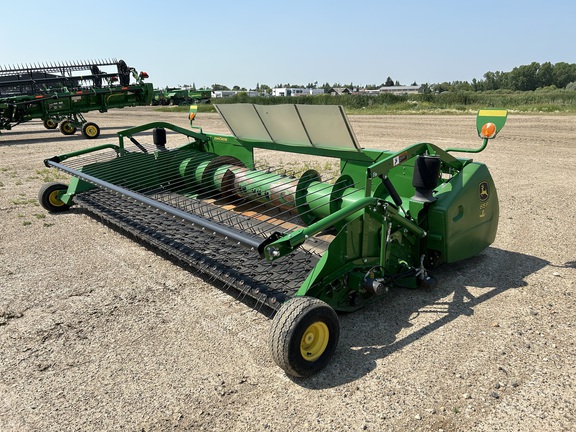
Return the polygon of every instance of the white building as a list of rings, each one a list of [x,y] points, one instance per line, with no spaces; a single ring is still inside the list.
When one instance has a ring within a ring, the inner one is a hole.
[[[260,96],[259,92],[254,90],[242,91],[226,90],[223,90],[219,91],[212,91],[211,96],[212,94],[212,98],[222,98],[234,96],[240,93],[246,93],[249,97],[253,97]]]
[[[306,88],[273,88],[272,91],[272,96],[294,96],[311,95],[324,94],[324,89]]]
[[[211,95],[213,99],[214,98],[219,98],[230,97],[235,95],[239,92],[235,91],[227,90],[221,90],[219,91],[212,91]]]

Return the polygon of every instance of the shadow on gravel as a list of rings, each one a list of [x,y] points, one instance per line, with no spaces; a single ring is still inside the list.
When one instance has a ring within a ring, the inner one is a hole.
[[[508,290],[527,286],[526,277],[551,264],[547,261],[530,255],[493,248],[489,248],[478,256],[458,263],[444,265],[433,272],[439,283],[433,290],[394,289],[372,305],[353,313],[340,315],[341,335],[336,354],[327,367],[317,375],[303,379],[287,376],[297,385],[311,389],[325,389],[356,381],[376,368],[377,362],[440,329],[459,317],[473,315],[475,306],[491,299]],[[69,211],[93,218],[150,249],[149,243],[81,208],[74,207]],[[222,284],[208,275],[198,271],[181,261],[152,247],[155,252],[206,281],[226,291]],[[421,314],[430,314],[429,323],[399,339],[398,335],[403,330],[414,326],[411,321]],[[271,318],[272,311],[242,296],[235,298]],[[576,262],[567,262],[564,267],[573,267]],[[471,286],[474,294],[467,288]]]
[[[510,289],[526,286],[525,278],[549,264],[546,260],[527,255],[494,248],[490,248],[478,256],[458,263],[442,266],[433,273],[438,280],[438,285],[431,291],[401,289],[393,290],[378,302],[360,311],[340,316],[341,326],[341,338],[335,356],[325,370],[310,378],[292,380],[302,387],[313,389],[331,388],[357,380],[374,369],[377,361],[401,350],[410,344],[438,330],[460,316],[470,316],[474,314],[474,307]],[[403,329],[412,327],[411,320],[419,314],[433,314],[439,318],[400,339],[396,337]],[[466,287],[473,287],[476,294],[479,288],[485,290],[479,295],[473,295]]]

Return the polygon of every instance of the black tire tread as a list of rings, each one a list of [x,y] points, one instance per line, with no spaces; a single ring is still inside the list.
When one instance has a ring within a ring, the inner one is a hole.
[[[63,203],[63,205],[56,207],[51,204],[49,200],[49,195],[55,190],[65,190],[69,187],[59,182],[48,182],[41,186],[38,195],[38,199],[42,207],[46,210],[53,213],[61,212],[66,211],[70,208],[70,205]]]
[[[73,135],[76,133],[77,129],[69,120],[64,120],[60,123],[59,128],[60,132],[64,135]],[[70,126],[70,129],[67,129],[67,126]]]
[[[310,370],[304,370],[296,369],[289,359],[289,347],[298,324],[303,317],[317,310],[328,308],[331,312],[336,323],[338,323],[338,319],[334,310],[323,301],[313,297],[301,296],[303,297],[294,297],[285,303],[279,310],[273,320],[269,332],[269,344],[272,357],[276,364],[288,374],[298,377],[302,377],[313,374],[325,366],[335,350],[339,335],[339,326],[336,334],[329,334],[334,343],[329,345],[320,360],[310,364]]]
[[[43,121],[43,124],[46,129],[51,130],[55,129],[58,127],[58,123],[55,121],[51,119],[47,119]]]
[[[89,139],[93,139],[98,138],[98,137],[100,134],[100,129],[98,125],[96,123],[92,122],[86,122],[82,127],[82,134],[85,138]],[[97,131],[96,135],[92,136],[89,136],[86,132],[87,128],[91,126],[93,126],[95,127]]]

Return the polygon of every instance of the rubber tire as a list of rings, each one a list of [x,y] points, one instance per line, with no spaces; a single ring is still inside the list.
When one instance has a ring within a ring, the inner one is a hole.
[[[58,123],[56,120],[52,119],[45,119],[43,123],[45,128],[49,130],[52,130],[57,128],[58,127]]]
[[[48,211],[52,213],[57,213],[67,211],[71,206],[58,199],[56,194],[60,191],[69,189],[67,185],[55,182],[51,182],[43,185],[39,190],[38,199],[42,207]]]
[[[269,344],[272,357],[277,365],[290,375],[297,377],[306,377],[314,374],[326,366],[331,359],[337,347],[340,331],[339,319],[334,309],[324,302],[312,297],[301,296],[292,298],[282,305],[272,322],[269,333]],[[303,357],[300,346],[303,337],[307,329],[317,323],[324,323],[328,329],[328,342],[326,348],[316,360],[310,361]]]
[[[62,120],[64,121],[60,122],[59,128],[61,133],[65,135],[72,135],[76,133],[77,129],[69,120]]]
[[[82,129],[82,133],[85,138],[89,139],[93,139],[97,138],[100,134],[100,130],[99,126],[95,123],[91,122],[88,122],[83,125]]]

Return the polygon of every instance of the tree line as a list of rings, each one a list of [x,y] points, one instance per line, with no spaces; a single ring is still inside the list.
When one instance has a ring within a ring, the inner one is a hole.
[[[376,84],[371,84],[360,86],[356,85],[352,82],[343,84],[338,82],[330,84],[329,81],[319,85],[318,81],[310,82],[305,85],[299,84],[283,83],[279,83],[272,87],[265,84],[257,83],[255,88],[250,90],[255,90],[264,93],[271,93],[272,88],[295,88],[318,89],[322,88],[326,93],[332,88],[344,88],[353,89],[362,88],[368,90],[375,90],[382,87],[393,86],[400,86],[401,84],[398,80],[394,81],[391,77],[388,77],[385,82],[378,85]],[[248,89],[236,85],[231,88],[221,84],[212,84],[211,88],[214,91],[225,91],[229,90],[238,91],[248,91]],[[414,86],[418,85],[415,81],[410,85]]]
[[[470,82],[466,81],[456,81],[422,85],[426,93],[440,93],[448,91],[471,91],[475,92],[503,90],[508,91],[532,91],[540,89],[552,90],[559,89],[576,90],[576,64],[561,62],[553,64],[549,62],[541,63],[533,62],[528,65],[522,65],[514,68],[508,72],[498,71],[494,72],[490,71],[485,73],[480,81],[475,78]],[[360,86],[349,83],[327,83],[320,84],[316,81],[305,85],[285,83],[276,84],[273,88],[322,88],[326,91],[332,88],[345,87],[350,89],[361,88],[368,90],[376,89],[387,86],[400,85],[399,81],[388,77],[385,82],[378,84],[371,84]],[[246,88],[235,85],[231,89],[221,84],[212,84],[212,90],[226,90],[247,91]],[[257,82],[255,90],[270,94],[272,87]],[[412,86],[419,84],[413,81]]]
[[[537,62],[532,62],[531,64],[519,66],[514,68],[508,72],[497,71],[485,73],[482,80],[473,79],[471,83],[464,81],[445,82],[437,84],[431,85],[430,89],[436,92],[453,91],[491,91],[498,90],[521,91],[532,91],[540,89],[547,89],[551,90],[558,89],[576,90],[576,64],[571,64],[564,62],[554,63],[546,62],[541,64]]]

